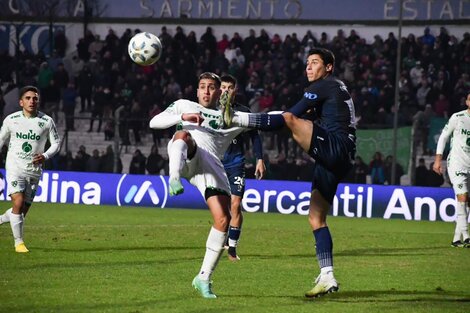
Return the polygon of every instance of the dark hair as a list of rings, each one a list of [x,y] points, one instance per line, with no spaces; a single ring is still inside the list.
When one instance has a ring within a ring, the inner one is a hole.
[[[29,85],[30,86],[25,86],[20,89],[19,92],[19,99],[21,100],[24,94],[30,91],[34,92],[38,94],[39,94],[39,89],[37,87]]]
[[[237,84],[237,80],[234,76],[227,74],[225,75],[224,75],[220,77],[221,81],[222,82],[226,82],[231,83],[236,86]]]
[[[325,66],[329,64],[332,64],[333,68],[335,65],[335,57],[332,51],[329,50],[324,48],[312,48],[309,52],[308,56],[315,54],[319,55],[323,61]]]
[[[210,72],[203,72],[199,77],[199,81],[203,79],[211,79],[215,81],[217,88],[220,88],[221,83],[221,79],[220,78],[217,74]]]

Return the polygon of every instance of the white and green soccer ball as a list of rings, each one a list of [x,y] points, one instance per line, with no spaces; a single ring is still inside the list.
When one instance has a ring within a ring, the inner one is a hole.
[[[145,66],[153,64],[160,58],[162,50],[162,46],[161,42],[157,36],[151,33],[147,32],[142,32],[133,36],[129,42],[128,47],[128,53],[131,59],[136,63],[140,65]]]

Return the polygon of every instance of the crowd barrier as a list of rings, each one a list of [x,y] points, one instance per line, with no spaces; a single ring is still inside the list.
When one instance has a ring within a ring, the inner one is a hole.
[[[183,183],[185,190],[183,195],[170,197],[168,193],[168,176],[162,176],[71,172],[45,171],[42,177],[34,201],[56,203],[99,205],[140,206],[159,208],[180,208],[203,209],[207,208],[203,198],[197,189],[183,179]],[[452,188],[437,188],[348,184],[340,184],[335,197],[331,214],[335,216],[344,216],[354,218],[372,218],[438,221],[450,222],[455,220],[456,210],[456,202]],[[308,215],[311,183],[307,182],[256,180],[247,179],[246,190],[242,203],[245,212],[254,212]],[[3,180],[4,192],[0,196],[0,200],[9,200],[7,186]]]

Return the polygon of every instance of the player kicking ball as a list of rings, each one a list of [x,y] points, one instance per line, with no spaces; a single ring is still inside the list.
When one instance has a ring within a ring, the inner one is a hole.
[[[192,285],[204,298],[213,299],[217,297],[213,292],[211,279],[222,253],[230,221],[230,186],[221,159],[233,139],[246,129],[240,128],[223,129],[221,112],[218,107],[218,102],[221,92],[221,82],[219,76],[213,73],[208,72],[200,74],[197,92],[198,103],[183,99],[176,101],[168,106],[166,110],[152,118],[150,122],[150,129],[164,129],[177,125],[177,130],[168,144],[169,166],[169,188],[170,195],[176,195],[184,193],[184,189],[180,179],[185,178],[200,191],[206,202],[213,219],[213,223],[206,241],[206,252],[199,272],[192,281]]]

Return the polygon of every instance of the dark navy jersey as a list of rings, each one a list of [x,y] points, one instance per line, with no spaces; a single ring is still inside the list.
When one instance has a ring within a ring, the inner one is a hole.
[[[253,151],[256,159],[263,159],[262,145],[260,136],[258,130],[252,130],[247,133],[243,133],[239,135],[233,139],[231,144],[225,153],[222,162],[225,168],[244,167],[245,159],[244,142],[245,138],[249,136],[251,138],[253,146]],[[250,109],[246,106],[236,103],[232,106],[235,111],[250,112]]]
[[[327,131],[338,132],[346,132],[344,133],[355,135],[356,122],[355,118],[354,105],[350,95],[344,83],[334,77],[329,77],[311,83],[306,89],[302,99],[290,109],[288,111],[299,117],[303,116],[307,114],[318,124]]]

